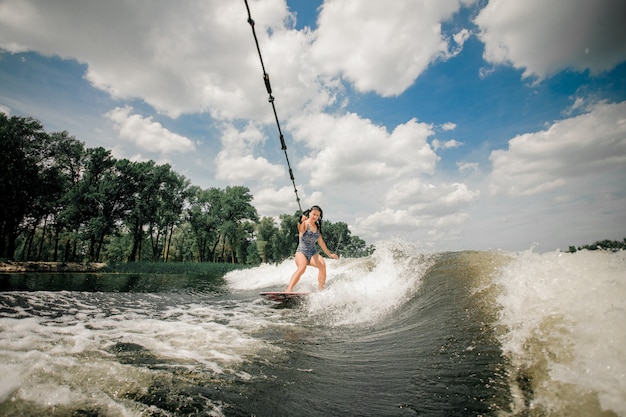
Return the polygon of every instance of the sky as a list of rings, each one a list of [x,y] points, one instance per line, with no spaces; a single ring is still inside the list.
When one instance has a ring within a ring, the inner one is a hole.
[[[404,239],[432,250],[469,250],[548,251],[626,237],[626,25],[626,3],[622,0],[387,0],[248,0],[266,71],[270,77],[276,109],[303,209],[320,204],[328,221],[348,223],[351,231],[371,244],[385,239]],[[109,148],[115,157],[166,164],[201,188],[247,185],[260,216],[275,217],[298,209],[250,25],[244,0],[110,0],[0,0],[0,110],[11,116],[30,116],[42,122],[47,132],[67,131],[88,146]]]

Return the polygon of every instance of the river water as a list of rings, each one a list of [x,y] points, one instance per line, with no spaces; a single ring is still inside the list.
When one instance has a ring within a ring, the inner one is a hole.
[[[314,292],[303,304],[279,304],[261,299],[257,292],[284,289],[294,268],[293,261],[233,272],[223,276],[91,274],[0,274],[0,416],[540,416],[626,416],[626,254],[601,252],[553,253],[462,252],[426,253],[405,242],[384,242],[370,258],[329,260],[327,290],[317,294],[315,270],[306,271],[296,290]]]

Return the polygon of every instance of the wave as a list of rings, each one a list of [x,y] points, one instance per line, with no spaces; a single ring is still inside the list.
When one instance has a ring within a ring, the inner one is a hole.
[[[296,266],[291,259],[280,264],[235,271],[223,277],[144,276],[139,292],[120,292],[113,282],[125,287],[130,277],[86,278],[90,285],[43,276],[33,288],[17,283],[16,290],[0,292],[0,415],[43,415],[57,409],[56,416],[90,412],[94,415],[188,415],[190,409],[215,415],[292,415],[295,408],[301,416],[331,415],[456,416],[626,416],[626,334],[623,323],[626,295],[626,252],[535,253],[531,250],[518,253],[498,251],[430,252],[402,240],[378,243],[376,252],[367,258],[328,260],[327,289],[317,293],[316,269],[309,268],[296,289],[313,292],[305,303],[283,308],[258,296],[260,290],[283,290]],[[2,280],[19,280],[13,275]]]
[[[414,296],[426,271],[432,262],[430,255],[419,253],[416,247],[406,242],[395,241],[379,243],[374,254],[366,258],[326,260],[328,272],[325,291],[321,292],[317,291],[317,269],[308,267],[295,290],[313,293],[306,304],[307,312],[321,322],[334,326],[358,325],[374,322],[398,309]],[[232,289],[245,290],[283,291],[296,267],[292,258],[280,264],[261,266],[252,270],[233,271],[224,277]]]
[[[510,362],[510,378],[515,401],[512,405],[512,415],[518,415],[523,410],[531,410],[535,416],[556,413],[561,415],[580,416],[599,415],[607,411],[626,416],[626,334],[624,323],[626,301],[626,252],[582,251],[573,254],[556,252],[539,254],[528,251],[511,257],[511,261],[500,270],[494,281],[502,290],[496,300],[501,309],[498,320],[504,330],[500,337],[502,348]]]
[[[454,327],[463,326],[475,334],[460,342],[459,351],[471,352],[482,343],[494,343],[500,351],[501,367],[491,382],[504,381],[508,394],[494,406],[502,416],[528,415],[626,415],[626,335],[623,322],[626,304],[626,252],[581,251],[573,254],[558,252],[538,254],[530,250],[518,253],[500,251],[428,253],[407,242],[393,241],[376,244],[376,253],[366,258],[356,259],[328,260],[327,290],[316,293],[315,268],[309,268],[299,283],[298,291],[313,291],[312,295],[303,307],[307,320],[322,326],[373,329],[390,334],[390,328],[407,330],[419,325],[421,332],[430,331],[433,337],[445,337],[428,328],[425,323]],[[283,290],[295,266],[291,260],[278,265],[266,265],[253,270],[232,272],[225,277],[234,290]]]

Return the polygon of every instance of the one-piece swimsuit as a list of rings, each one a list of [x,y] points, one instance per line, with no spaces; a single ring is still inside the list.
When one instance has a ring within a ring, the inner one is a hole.
[[[317,252],[316,247],[316,243],[319,238],[319,230],[312,232],[307,224],[307,228],[303,235],[300,237],[299,244],[295,252],[300,252],[304,254],[309,263],[311,259]]]

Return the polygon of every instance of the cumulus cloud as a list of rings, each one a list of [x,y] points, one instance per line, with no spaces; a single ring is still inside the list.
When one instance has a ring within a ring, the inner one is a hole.
[[[448,149],[460,147],[463,143],[456,141],[458,140],[453,139],[446,141],[443,142],[438,139],[434,139],[432,142],[432,146],[434,150],[444,149]]]
[[[467,171],[471,171],[476,172],[478,171],[480,167],[479,163],[475,162],[457,162],[457,166],[459,171],[463,173]]]
[[[531,195],[550,190],[576,181],[581,178],[617,170],[623,170],[626,165],[626,102],[612,104],[604,103],[596,104],[590,112],[556,122],[546,130],[517,136],[509,141],[509,149],[493,151],[490,156],[493,166],[489,181],[492,194]]]
[[[252,203],[258,211],[260,215],[272,214],[290,212],[286,207],[291,207],[292,211],[296,211],[297,207],[295,200],[293,188],[286,186],[279,189],[269,188],[263,188],[254,192],[254,198]]]
[[[249,181],[256,182],[273,182],[277,177],[285,175],[284,170],[280,165],[270,163],[266,158],[254,156],[255,151],[265,140],[265,138],[260,130],[254,125],[250,123],[241,131],[237,130],[234,126],[230,125],[225,126],[221,137],[221,141],[223,148],[218,154],[215,159],[216,165],[216,178],[227,182],[236,184]]]
[[[467,211],[469,207],[480,195],[479,191],[472,191],[466,184],[458,183],[447,183],[435,184],[418,179],[410,179],[395,184],[388,190],[384,197],[384,208],[367,215],[357,218],[355,228],[359,233],[377,238],[390,233],[428,236],[433,240],[437,236],[443,236],[443,230],[449,231],[463,224],[469,217]],[[454,238],[448,234],[447,238]]]
[[[278,213],[291,213],[298,210],[298,206],[293,188],[289,185],[278,189],[272,188],[262,188],[254,190],[254,199],[252,203],[260,215],[274,216]],[[301,204],[304,209],[312,204],[305,204],[305,201],[310,202],[315,202],[315,204],[323,204],[322,192],[314,192],[309,195],[299,188],[299,195],[301,199]]]
[[[460,9],[461,2],[457,0],[423,1],[392,1],[326,0],[319,15],[315,41],[312,46],[312,55],[322,71],[328,74],[340,74],[347,80],[353,84],[357,91],[366,92],[373,91],[383,96],[393,96],[398,95],[408,88],[430,63],[439,59],[447,59],[451,54],[458,53],[469,34],[466,30],[461,30],[454,38],[456,50],[450,53],[450,41],[442,34],[441,23]]]
[[[480,232],[494,227],[488,210],[508,215],[519,207],[521,194],[524,202],[553,201],[546,192],[574,184],[579,188],[613,181],[607,192],[624,196],[624,165],[624,104],[588,104],[588,98],[572,97],[572,105],[558,117],[571,117],[554,123],[545,130],[511,138],[508,149],[491,152],[493,170],[487,180],[493,199],[477,189],[451,179],[472,172],[472,179],[481,181],[478,162],[446,161],[441,172],[457,165],[458,171],[444,173],[448,182],[437,180],[439,154],[452,157],[460,153],[444,151],[461,146],[471,147],[467,152],[478,160],[488,143],[479,148],[464,119],[459,132],[462,141],[448,138],[457,125],[431,114],[433,124],[405,116],[404,123],[386,126],[353,113],[343,113],[353,92],[343,90],[349,82],[357,92],[369,92],[388,97],[403,94],[426,69],[461,52],[468,39],[476,33],[485,45],[483,76],[501,64],[524,70],[524,77],[543,78],[567,68],[594,73],[610,70],[626,56],[623,17],[625,6],[622,0],[484,1],[471,29],[466,14],[454,16],[463,6],[478,3],[473,0],[391,1],[325,0],[315,29],[295,30],[294,18],[284,0],[249,1],[266,68],[270,75],[282,126],[297,143],[289,146],[301,199],[329,207],[328,218],[354,221],[354,232],[366,239],[410,232],[433,238],[450,238],[470,223],[467,213],[478,204],[484,205],[473,213],[488,220]],[[164,0],[103,2],[68,0],[60,4],[46,0],[4,0],[0,2],[0,47],[11,52],[30,51],[77,61],[85,65],[85,79],[117,100],[138,100],[173,118],[186,113],[221,131],[220,144],[198,144],[169,130],[152,118],[139,115],[121,104],[105,115],[123,139],[138,146],[128,151],[128,142],[113,144],[114,153],[135,153],[135,157],[180,158],[183,168],[202,167],[195,180],[250,185],[258,212],[269,215],[296,210],[295,198],[282,158],[264,150],[264,129],[275,122],[263,83],[260,64],[242,1],[173,2]],[[194,152],[192,164],[188,156],[197,144],[210,152]],[[620,199],[612,198],[614,211],[623,210]],[[375,96],[355,95],[365,103]],[[593,177],[599,173],[610,173],[607,178]],[[447,138],[434,140],[435,132]],[[441,25],[454,28],[445,33]]]
[[[441,129],[444,131],[450,131],[456,129],[457,125],[456,124],[451,122],[448,122],[441,125]]]
[[[311,173],[311,185],[320,186],[341,183],[360,183],[379,182],[424,173],[432,173],[438,158],[426,139],[433,134],[432,125],[418,122],[414,119],[399,125],[391,133],[383,126],[373,124],[370,120],[361,118],[355,114],[349,113],[341,116],[333,116],[326,114],[320,114],[296,118],[288,125],[295,139],[302,142],[313,151],[310,155],[302,159],[298,167]]]
[[[360,217],[356,219],[355,229],[358,234],[376,238],[383,238],[390,235],[407,235],[414,236],[416,235],[427,236],[430,241],[441,239],[450,240],[457,238],[458,231],[454,228],[465,223],[468,217],[468,213],[453,213],[445,215],[431,216],[417,216],[413,215],[406,210],[395,210],[388,208],[375,212],[365,217]]]
[[[210,112],[213,117],[223,119],[245,118],[270,121],[272,115],[267,112],[267,96],[262,79],[262,72],[249,26],[245,19],[246,10],[243,2],[214,0],[199,2],[173,2],[160,0],[147,2],[108,2],[78,1],[64,2],[61,8],[58,3],[43,0],[7,0],[2,3],[0,17],[0,47],[12,52],[35,51],[47,55],[76,60],[87,65],[86,79],[115,98],[141,98],[160,112],[175,118],[183,113]],[[250,2],[266,65],[284,113],[307,107],[320,108],[334,101],[336,84],[319,76],[312,65],[307,65],[311,32],[292,30],[293,18],[283,0],[265,0],[261,2]]]
[[[494,64],[509,64],[518,69],[524,69],[523,77],[535,76],[541,79],[567,68],[583,71],[588,69],[594,74],[610,70],[623,61],[626,54],[626,26],[623,21],[626,14],[626,3],[622,0],[555,0],[549,1],[537,0],[517,1],[491,0],[476,17],[475,22],[480,29],[478,36],[485,44],[484,59]]]
[[[466,184],[458,183],[444,183],[437,185],[432,184],[419,179],[412,179],[395,184],[387,193],[385,197],[385,205],[396,209],[401,208],[415,215],[439,216],[456,212],[463,208],[469,203],[475,200],[479,195],[479,191],[471,191]]]
[[[162,126],[160,123],[153,121],[152,117],[145,117],[135,114],[131,114],[132,108],[128,106],[115,108],[105,115],[114,123],[114,127],[119,133],[120,137],[133,143],[142,149],[152,152],[157,152],[167,154],[177,152],[183,153],[193,151],[196,147],[190,139],[172,132]]]

